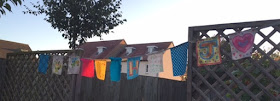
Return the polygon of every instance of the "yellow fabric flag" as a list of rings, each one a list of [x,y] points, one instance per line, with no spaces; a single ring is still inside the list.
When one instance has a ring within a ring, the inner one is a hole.
[[[105,80],[106,68],[106,62],[107,64],[106,60],[95,60],[95,63],[96,75],[99,80]]]

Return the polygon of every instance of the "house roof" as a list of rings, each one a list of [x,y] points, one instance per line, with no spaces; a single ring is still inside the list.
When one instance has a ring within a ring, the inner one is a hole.
[[[0,58],[6,58],[6,54],[9,53],[16,52],[27,51],[31,51],[31,49],[28,44],[26,44],[14,42],[4,40],[0,40]]]
[[[105,59],[113,56],[117,54],[118,54],[119,51],[123,49],[126,44],[125,40],[121,39],[122,40],[117,40],[103,41],[93,42],[89,42],[85,43],[81,46],[79,47],[81,48],[85,51],[84,52],[82,57],[84,58],[99,59]],[[98,51],[97,47],[106,47],[103,51],[102,53],[98,54]]]
[[[147,46],[157,46],[154,51],[161,51],[165,50],[174,46],[173,42],[159,42],[157,43],[151,43],[137,44],[133,44],[125,46],[127,47],[134,47],[135,49],[128,55],[127,56],[125,48],[122,52],[121,50],[120,54],[116,57],[127,58],[138,56],[142,56],[144,58],[141,60],[147,60],[147,56],[148,52]]]

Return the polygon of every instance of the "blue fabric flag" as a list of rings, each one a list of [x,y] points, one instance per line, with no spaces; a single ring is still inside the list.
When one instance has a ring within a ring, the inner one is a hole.
[[[188,42],[186,42],[182,44],[175,47],[171,48],[171,55],[172,59],[173,71],[173,76],[177,76],[184,75],[185,71],[186,73],[187,61],[187,56]]]
[[[127,63],[127,78],[128,80],[133,79],[137,77],[138,77],[139,67],[140,62],[141,58],[142,57],[135,57],[131,58],[128,58]]]
[[[51,56],[47,55],[41,54],[39,56],[39,67],[38,68],[39,72],[44,73],[42,74],[46,74],[48,66],[49,58]]]
[[[111,59],[110,71],[110,75],[111,81],[115,81],[116,82],[120,81],[121,75],[121,64],[122,58],[115,58],[111,57],[110,59]]]

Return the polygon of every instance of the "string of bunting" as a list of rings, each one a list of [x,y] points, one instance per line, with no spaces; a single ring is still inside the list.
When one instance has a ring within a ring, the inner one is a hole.
[[[110,76],[111,80],[116,82],[120,81],[121,69],[121,62],[127,61],[127,79],[129,80],[138,77],[139,73],[139,66],[142,60],[142,56],[137,56],[129,58],[124,58],[112,57],[108,59],[97,59],[81,58],[78,56],[72,55],[74,56],[69,56],[68,63],[68,69],[67,74],[79,74],[81,69],[82,76],[90,78],[94,78],[94,71],[99,80],[105,80],[107,62],[111,62],[110,67]],[[185,42],[177,46],[160,51],[154,53],[148,54],[148,68],[149,73],[157,73],[164,72],[163,63],[163,55],[166,50],[170,49],[171,55],[173,74],[173,76],[180,76],[185,74],[187,69],[187,54],[188,46],[189,42]],[[231,50],[232,58],[234,60],[243,59],[241,58],[251,57],[254,43],[255,35],[259,29],[264,28],[270,26],[268,25],[262,27],[254,28],[244,31],[233,33],[229,35],[229,42]],[[222,62],[220,49],[221,45],[219,36],[215,36],[217,37],[203,39],[196,42],[196,49],[197,63],[198,67],[209,65],[221,64]],[[52,67],[52,73],[54,74],[61,75],[63,64],[63,56],[53,56]],[[41,54],[39,60],[39,65],[38,70],[45,75],[48,67],[48,62],[50,57],[49,55]],[[82,67],[82,69],[79,68]]]
[[[111,62],[110,67],[110,75],[111,81],[115,81],[116,82],[120,81],[121,67],[121,62],[127,61],[127,79],[129,80],[138,77],[139,73],[139,66],[143,57],[141,56],[137,56],[129,58],[124,58],[112,57],[108,59],[101,59],[79,58],[81,57],[75,55],[71,55],[68,59],[68,67],[67,74],[79,74],[81,69],[81,75],[85,77],[92,78],[96,75],[96,77],[100,80],[105,80],[107,62]],[[188,42],[183,43],[183,44],[170,48],[172,57],[173,67],[174,76],[179,76],[184,74],[186,70],[186,65]],[[169,49],[164,49],[166,50],[162,50],[155,53],[147,54],[145,55],[148,55],[147,61],[148,59],[148,69],[149,73],[157,73],[164,72],[163,63],[163,56],[164,52]],[[64,56],[60,56],[54,55],[52,60],[52,73],[54,74],[61,75],[62,71],[63,63]],[[50,57],[50,55],[44,55],[42,54],[40,55],[38,71],[46,75],[46,73],[48,66],[48,61]]]

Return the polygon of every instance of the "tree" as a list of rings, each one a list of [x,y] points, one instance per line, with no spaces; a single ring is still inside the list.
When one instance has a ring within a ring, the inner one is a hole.
[[[80,44],[85,43],[87,38],[91,38],[96,36],[101,38],[102,34],[109,34],[110,30],[126,21],[126,19],[121,19],[122,15],[118,8],[120,10],[121,0],[43,0],[43,4],[37,3],[38,4],[31,3],[36,10],[35,11],[25,6],[28,10],[23,13],[38,15],[39,14],[45,14],[46,16],[45,20],[50,23],[54,29],[58,29],[58,31],[63,33],[62,37],[69,40],[69,47],[74,49],[78,46],[77,42]]]
[[[11,12],[12,12],[11,7],[11,3],[17,6],[17,5],[21,5],[23,3],[21,2],[25,0],[0,0],[0,13],[1,11],[0,18],[1,16],[1,15],[5,15],[6,14],[6,10],[10,11]]]

